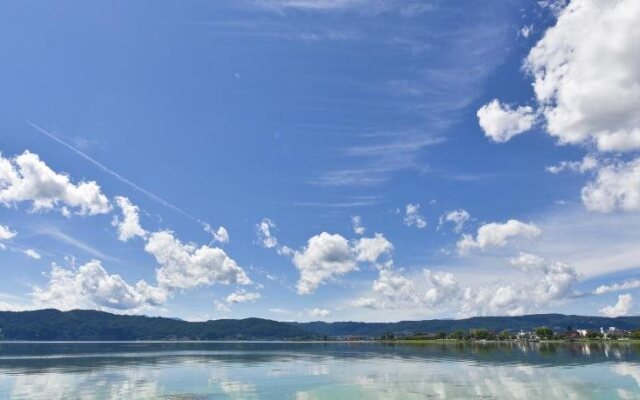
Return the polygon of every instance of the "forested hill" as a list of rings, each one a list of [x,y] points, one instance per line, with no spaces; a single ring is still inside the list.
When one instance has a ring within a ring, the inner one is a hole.
[[[0,312],[0,336],[7,340],[282,340],[301,340],[355,336],[374,338],[387,333],[398,335],[421,333],[447,332],[483,328],[498,332],[504,330],[515,332],[522,330],[528,331],[541,326],[546,326],[563,333],[567,328],[596,330],[613,326],[619,329],[630,330],[640,329],[640,317],[623,317],[613,318],[551,314],[543,314],[512,317],[478,317],[455,320],[448,319],[417,321],[403,321],[395,323],[336,322],[287,323],[258,318],[213,320],[204,322],[189,322],[171,318],[119,315],[99,311],[79,310],[64,312],[51,309],[33,311],[13,312]]]
[[[52,309],[15,312],[0,312],[0,328],[5,340],[166,340],[282,340],[309,339],[313,337],[301,328],[287,323],[255,318],[237,320],[225,319],[203,322],[189,322],[171,318],[119,315],[99,311],[85,310],[76,310],[65,312]]]
[[[300,328],[317,335],[325,335],[334,337],[353,336],[378,337],[386,333],[392,333],[398,335],[416,333],[435,333],[443,331],[449,333],[456,330],[466,330],[483,328],[498,332],[505,330],[516,332],[521,330],[529,331],[542,326],[549,327],[558,332],[565,332],[568,328],[577,329],[598,330],[602,328],[615,327],[619,329],[630,330],[640,329],[640,317],[621,317],[615,318],[553,314],[533,314],[535,315],[491,317],[475,317],[464,319],[445,319],[414,321],[404,321],[392,323],[338,322],[331,323],[321,322],[296,323]]]

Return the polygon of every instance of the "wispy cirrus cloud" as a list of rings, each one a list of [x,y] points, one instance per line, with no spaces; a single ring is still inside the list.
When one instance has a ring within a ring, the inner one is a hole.
[[[150,198],[156,202],[179,213],[188,218],[202,225],[202,221],[180,208],[126,178],[88,155],[60,138],[49,131],[41,127],[30,121],[26,121],[32,128],[49,138],[63,146],[108,174],[140,193]]]
[[[391,12],[396,13],[405,17],[411,17],[436,10],[439,1],[393,0],[246,0],[248,4],[279,12],[294,11],[328,12],[347,11],[352,11],[364,14],[369,14],[376,15],[387,12]]]
[[[43,225],[35,230],[36,235],[43,235],[47,236],[76,248],[88,254],[103,260],[115,261],[119,261],[118,259],[105,253],[91,245],[64,232],[55,226],[49,225]]]

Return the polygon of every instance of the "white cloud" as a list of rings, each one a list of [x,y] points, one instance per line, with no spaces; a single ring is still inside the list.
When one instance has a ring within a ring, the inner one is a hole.
[[[248,292],[244,290],[240,290],[233,293],[226,297],[226,302],[230,304],[235,304],[249,302],[254,302],[262,297],[260,293],[254,292]]]
[[[439,227],[447,223],[451,223],[455,226],[453,228],[454,232],[459,233],[463,231],[464,225],[470,218],[470,214],[464,209],[450,211],[441,216],[439,220]]]
[[[284,246],[278,249],[279,254],[291,256],[294,264],[301,274],[296,286],[298,294],[309,294],[327,281],[333,280],[347,273],[358,269],[358,262],[376,263],[383,254],[389,254],[393,249],[393,245],[381,234],[377,233],[371,238],[363,238],[350,242],[341,235],[324,232],[309,238],[306,247],[299,251],[294,250]]]
[[[446,301],[456,300],[460,294],[460,285],[454,274],[440,271],[435,273],[429,270],[425,270],[424,273],[431,286],[426,292],[424,300],[429,307],[433,307],[441,304]]]
[[[244,270],[220,248],[214,248],[204,245],[198,248],[193,244],[184,244],[174,237],[173,233],[169,231],[159,231],[151,234],[145,247],[146,251],[155,257],[160,266],[156,271],[157,282],[161,287],[187,289],[216,283],[225,284],[250,284],[251,282]]]
[[[362,224],[362,218],[359,216],[353,216],[351,219],[352,223],[352,227],[355,234],[359,235],[363,235],[364,234],[366,229]]]
[[[544,265],[545,260],[543,258],[533,254],[528,253],[520,252],[518,256],[510,259],[509,261],[512,266],[522,269],[524,271],[530,271],[533,269],[538,268]]]
[[[372,290],[375,297],[364,296],[357,299],[351,303],[354,307],[374,309],[431,309],[446,301],[449,306],[461,296],[461,290],[457,280],[453,274],[444,272],[433,273],[425,269],[422,274],[412,279],[401,272],[393,269],[393,264],[390,262],[379,268],[379,275],[372,285]],[[428,289],[424,288],[427,284],[431,285]]]
[[[3,301],[0,301],[0,311],[13,311],[15,312],[28,310],[32,309],[31,307],[19,304],[12,303],[8,303]]]
[[[24,254],[29,257],[37,260],[41,259],[41,255],[36,251],[32,249],[31,249],[24,250]]]
[[[314,291],[316,288],[327,280],[334,279],[358,268],[354,259],[350,245],[347,239],[337,234],[330,234],[326,232],[322,232],[321,234],[314,236],[309,239],[306,247],[301,251],[296,251],[293,255],[293,262],[300,272],[300,277],[296,286],[299,294],[308,294]]]
[[[492,140],[499,143],[508,141],[513,137],[530,129],[535,122],[536,116],[532,108],[528,106],[513,109],[508,105],[502,104],[496,99],[495,99],[480,108],[477,112],[479,123],[486,136]]]
[[[379,276],[373,283],[372,287],[373,291],[383,296],[388,300],[395,304],[403,302],[410,302],[415,301],[415,296],[413,283],[411,280],[387,267],[379,269]]]
[[[598,295],[605,294],[611,292],[625,290],[640,288],[640,279],[634,279],[632,280],[628,280],[621,283],[615,283],[607,285],[602,285],[596,288],[591,294]]]
[[[221,226],[220,226],[217,231],[212,233],[214,241],[222,243],[228,243],[230,239],[228,232],[225,227]]]
[[[356,241],[354,247],[356,254],[356,261],[363,262],[375,263],[383,254],[387,254],[393,251],[393,245],[385,238],[383,234],[377,233],[371,238],[362,238]]]
[[[268,248],[275,248],[278,244],[277,238],[272,234],[271,230],[276,227],[275,223],[268,218],[263,218],[261,222],[256,225],[256,230],[259,240],[263,247]]]
[[[232,312],[231,311],[231,310],[227,305],[222,302],[216,300],[215,302],[214,300],[214,305],[216,312],[220,313],[224,313],[224,314]]]
[[[121,196],[116,196],[114,200],[116,204],[120,209],[122,213],[122,219],[115,215],[111,224],[117,228],[118,235],[118,239],[125,242],[132,238],[137,237],[146,238],[147,232],[140,226],[139,217],[139,208],[131,203],[128,198]]]
[[[408,226],[414,226],[419,229],[423,229],[428,225],[425,219],[420,213],[420,204],[408,204],[405,209],[404,224]]]
[[[558,15],[566,6],[569,0],[539,0],[538,4],[540,7],[549,9],[556,15]]]
[[[545,307],[567,299],[573,295],[575,286],[578,280],[578,274],[573,266],[559,262],[548,262],[538,258],[535,263],[537,267],[530,264],[525,283],[514,280],[504,280],[491,285],[485,285],[478,287],[468,287],[464,289],[459,315],[463,316],[484,315],[520,315],[541,310]]]
[[[557,174],[561,172],[568,171],[572,171],[582,173],[596,169],[600,164],[598,160],[595,156],[591,155],[587,155],[580,161],[563,161],[558,164],[559,165],[546,167],[546,171],[553,174]]]
[[[547,307],[569,299],[575,294],[575,286],[578,280],[578,274],[574,267],[564,263],[547,261],[534,255],[522,254],[511,263],[526,264],[526,268],[522,268],[523,276],[507,275],[510,277],[480,284],[463,285],[455,274],[450,272],[425,270],[420,274],[410,277],[392,269],[390,263],[379,271],[379,276],[372,285],[372,295],[360,297],[351,303],[354,307],[374,309],[417,310],[422,313],[447,310],[459,316],[490,315],[516,315],[543,310]]]
[[[623,0],[612,2],[605,0],[574,0],[560,14],[556,25],[549,29],[527,57],[526,67],[534,77],[534,90],[547,122],[547,131],[562,143],[573,143],[594,142],[601,151],[622,151],[640,148],[640,116],[637,112],[640,107],[640,60],[637,56],[636,45],[640,39],[640,30],[637,21],[640,16],[640,4],[634,0]]]
[[[379,267],[379,274],[377,279],[372,283],[372,290],[376,297],[361,297],[351,302],[354,307],[361,308],[375,309],[379,310],[384,309],[395,309],[405,307],[420,307],[418,291],[414,285],[414,282],[400,272],[394,270],[392,262],[389,262],[384,265]]]
[[[626,211],[640,211],[640,158],[631,161],[608,165],[598,168],[595,180],[588,183],[582,190],[582,200],[587,209],[591,211],[604,212],[609,212],[619,209]]]
[[[373,298],[369,297],[362,297],[353,301],[352,304],[354,307],[361,308],[377,309],[380,305],[379,301]]]
[[[532,238],[540,235],[541,231],[536,225],[524,223],[513,219],[503,223],[491,223],[484,225],[479,228],[475,239],[470,235],[463,235],[457,244],[458,250],[460,254],[466,254],[469,250],[474,249],[484,250],[491,247],[501,247],[507,244],[508,240],[515,237]]]
[[[104,269],[99,261],[93,260],[76,269],[67,269],[54,264],[49,275],[49,280],[45,288],[34,286],[32,294],[34,306],[41,308],[50,307],[66,310],[81,308],[95,308],[103,310],[130,311],[136,312],[151,306],[156,306],[165,302],[168,294],[162,289],[150,286],[143,281],[139,281],[135,286],[129,285],[117,274],[109,275]]]
[[[221,226],[216,230],[210,225],[205,222],[203,225],[205,232],[211,234],[214,242],[223,243],[228,243],[230,239],[228,232],[225,227]]]
[[[17,235],[17,233],[9,228],[8,226],[4,225],[0,225],[0,240],[9,240],[13,238]]]
[[[525,38],[525,39],[529,37],[533,30],[533,25],[526,25],[528,26],[524,26],[519,32],[521,36]]]
[[[102,192],[97,183],[93,181],[85,181],[74,184],[67,175],[56,173],[41,160],[37,154],[27,151],[11,160],[0,156],[0,203],[10,206],[20,202],[31,202],[33,211],[57,209],[64,213],[68,211],[67,207],[75,210],[78,215],[89,215],[104,214],[111,211],[111,206],[108,199]]]
[[[618,300],[616,304],[611,306],[607,306],[599,310],[600,314],[606,317],[614,317],[625,316],[629,314],[633,305],[633,299],[631,294],[623,294],[618,296]]]
[[[307,310],[308,315],[309,315],[315,318],[319,318],[324,319],[330,316],[330,311],[326,309],[316,308],[314,308],[312,309]]]

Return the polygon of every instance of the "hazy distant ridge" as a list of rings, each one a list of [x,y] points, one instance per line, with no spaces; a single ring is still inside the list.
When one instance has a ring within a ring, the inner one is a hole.
[[[623,317],[613,318],[552,314],[542,314],[513,317],[478,317],[456,320],[403,321],[395,323],[337,322],[287,323],[258,318],[213,320],[204,322],[189,322],[171,318],[121,315],[89,310],[77,310],[65,312],[51,309],[33,311],[13,312],[0,312],[0,328],[5,340],[286,340],[328,338],[351,336],[377,337],[385,333],[448,332],[461,329],[485,328],[496,331],[509,330],[513,331],[528,330],[541,326],[550,327],[557,331],[565,331],[569,326],[573,329],[597,329],[614,326],[620,329],[640,329],[640,317]]]
[[[640,317],[624,317],[612,318],[593,316],[585,316],[554,314],[535,314],[523,316],[475,317],[464,319],[440,319],[417,321],[403,321],[391,323],[343,322],[336,322],[330,323],[324,322],[294,323],[306,331],[319,335],[338,336],[379,336],[385,333],[392,333],[396,334],[406,332],[434,333],[443,331],[448,333],[460,329],[464,331],[471,329],[485,328],[497,332],[504,330],[509,330],[514,332],[522,330],[527,331],[542,326],[546,326],[558,331],[566,331],[570,326],[573,330],[580,329],[599,330],[601,326],[606,329],[611,326],[621,329],[631,330],[640,328]]]

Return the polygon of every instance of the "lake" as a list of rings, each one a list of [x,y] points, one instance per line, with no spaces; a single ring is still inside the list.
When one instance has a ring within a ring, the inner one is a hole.
[[[36,343],[0,342],[0,399],[17,399],[289,399],[300,400],[323,399],[438,399],[442,398],[523,399],[640,399],[640,346],[633,344],[439,344],[414,345],[369,343],[272,343],[226,342],[152,343],[148,342],[108,343]]]

